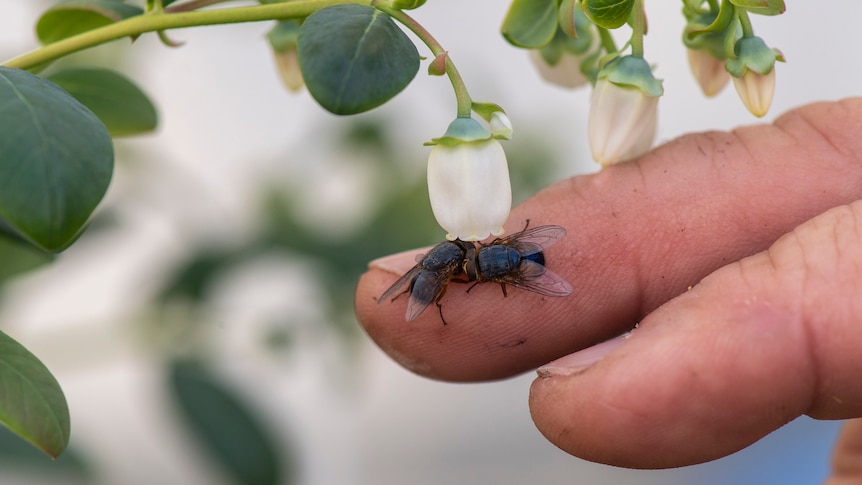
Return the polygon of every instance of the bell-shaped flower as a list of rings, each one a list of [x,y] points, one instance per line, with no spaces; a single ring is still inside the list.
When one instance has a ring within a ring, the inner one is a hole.
[[[705,96],[712,97],[720,93],[729,82],[731,77],[725,68],[725,61],[722,59],[718,59],[705,50],[687,49],[687,54],[690,70]]]
[[[601,70],[592,92],[588,126],[589,141],[594,160],[605,166],[634,158],[648,151],[652,146],[656,134],[658,101],[663,92],[661,81],[655,78],[645,60],[639,57],[627,56],[611,61]]]
[[[740,38],[734,46],[734,58],[726,61],[726,69],[733,77],[734,85],[740,98],[751,113],[758,117],[764,116],[770,108],[775,88],[775,61],[784,61],[782,53],[776,49],[769,48],[761,38],[753,36]]]
[[[511,207],[511,188],[506,157],[501,144],[480,124],[472,118],[457,118],[450,125],[445,135],[432,141],[433,147],[429,156],[427,174],[429,195],[433,213],[441,227],[447,231],[447,240],[479,241],[491,235],[500,236]]]

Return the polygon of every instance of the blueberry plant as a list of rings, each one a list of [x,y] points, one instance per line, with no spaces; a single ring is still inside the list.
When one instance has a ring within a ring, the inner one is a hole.
[[[499,104],[473,101],[448,51],[408,12],[425,4],[424,0],[160,0],[62,0],[43,12],[34,28],[41,47],[0,63],[0,236],[50,256],[70,247],[83,231],[110,184],[114,162],[112,138],[153,131],[158,121],[155,107],[146,94],[124,75],[102,68],[55,69],[53,60],[122,38],[134,40],[143,35],[157,35],[167,47],[179,47],[167,33],[174,29],[243,22],[275,22],[268,38],[286,86],[292,90],[306,89],[322,108],[341,116],[364,112],[386,103],[410,84],[424,62],[430,75],[447,76],[454,89],[454,119],[442,136],[433,139],[427,174],[433,212],[450,239],[478,240],[501,233],[512,202],[505,154],[499,141],[510,138],[513,125]],[[511,45],[528,50],[540,74],[548,81],[567,87],[592,84],[589,136],[594,159],[603,166],[634,158],[649,150],[655,138],[657,105],[664,89],[647,61],[643,40],[648,30],[643,0],[512,0],[500,31]],[[753,114],[760,117],[768,111],[774,89],[776,61],[783,61],[782,54],[754,34],[750,14],[776,15],[785,11],[783,0],[682,0],[683,37],[693,74],[707,96],[716,94],[732,79],[742,101]],[[0,423],[54,458],[68,446],[71,419],[60,385],[39,359],[6,334],[0,333]],[[422,42],[424,55],[405,32],[405,28]],[[616,42],[628,32],[629,38],[621,47]]]

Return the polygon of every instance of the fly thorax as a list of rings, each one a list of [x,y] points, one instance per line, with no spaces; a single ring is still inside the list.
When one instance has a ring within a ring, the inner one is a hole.
[[[517,250],[501,244],[483,247],[479,250],[477,259],[479,272],[485,279],[492,279],[511,274],[519,267],[521,258]]]

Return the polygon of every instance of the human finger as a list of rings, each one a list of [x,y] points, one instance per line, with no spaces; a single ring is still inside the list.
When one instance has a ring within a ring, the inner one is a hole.
[[[862,388],[858,384],[862,361],[858,343],[862,338],[862,213],[862,200],[826,211],[787,234],[767,250],[721,268],[688,291],[648,315],[631,335],[586,370],[582,362],[573,367],[567,357],[540,368],[540,376],[531,387],[530,402],[534,422],[546,437],[567,452],[589,460],[626,467],[647,468],[679,467],[715,459],[742,449],[804,413],[818,419],[840,419],[862,416]]]
[[[569,235],[546,252],[547,267],[569,281],[575,292],[566,298],[552,298],[513,289],[505,299],[497,285],[479,285],[467,294],[465,285],[450,285],[442,301],[446,327],[433,307],[408,324],[404,320],[406,299],[378,304],[377,299],[396,278],[415,264],[412,254],[374,263],[362,277],[356,291],[356,314],[369,336],[394,359],[412,371],[433,378],[458,381],[494,379],[513,375],[623,332],[648,313],[722,265],[761,251],[800,223],[830,208],[862,197],[862,140],[857,135],[862,128],[862,99],[850,99],[839,102],[813,104],[788,112],[770,125],[758,125],[726,132],[712,132],[685,136],[665,144],[633,162],[610,167],[597,174],[570,178],[547,188],[513,210],[507,230],[517,232],[528,218],[532,225],[557,224],[566,227]]]
[[[846,422],[840,434],[833,452],[832,461],[832,471],[824,485],[854,485],[862,482],[862,419],[858,418]]]

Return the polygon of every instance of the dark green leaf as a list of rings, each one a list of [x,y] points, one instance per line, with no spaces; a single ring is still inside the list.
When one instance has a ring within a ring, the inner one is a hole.
[[[61,250],[72,243],[106,191],[111,178],[113,166],[113,145],[106,128],[93,113],[63,90],[47,80],[20,70],[0,66],[0,218],[23,238],[43,250],[53,252]]]
[[[0,236],[0,285],[11,277],[21,274],[39,267],[51,261],[54,257],[39,250],[21,241],[17,241],[5,236]]]
[[[598,26],[608,29],[614,29],[624,25],[627,21],[634,5],[635,0],[583,0],[584,10],[588,17]]]
[[[730,0],[732,4],[738,7],[744,8],[751,13],[762,15],[778,15],[783,13],[786,9],[785,4],[783,0]]]
[[[414,77],[419,67],[419,54],[410,39],[398,28],[390,17],[374,8],[360,5],[340,5],[322,9],[309,16],[303,23],[300,34],[298,50],[299,60],[305,82],[311,94],[320,105],[333,113],[342,115],[360,113],[374,108],[386,102],[406,87]]]
[[[66,401],[59,384],[47,368],[31,353],[17,342],[0,331],[0,412],[0,422],[17,434],[52,457],[58,457],[67,446],[70,433],[70,419]]]
[[[501,32],[508,42],[516,46],[527,48],[539,48],[544,46],[552,40],[558,27],[558,9],[556,0],[514,0],[511,5],[501,27]]]
[[[236,483],[247,485],[273,485],[282,483],[284,471],[282,465],[289,457],[280,456],[266,429],[234,393],[225,387],[201,365],[194,362],[181,361],[173,363],[170,373],[170,384],[172,393],[185,420],[215,460],[226,468]]]
[[[39,19],[36,26],[37,37],[45,45],[131,17],[142,14],[143,10],[138,7],[126,4],[119,0],[65,0],[47,10]]]
[[[104,69],[76,68],[53,73],[47,78],[61,87],[96,114],[105,125],[112,136],[123,136],[140,134],[150,132],[156,128],[158,120],[156,109],[145,93],[130,80],[116,72]]]

